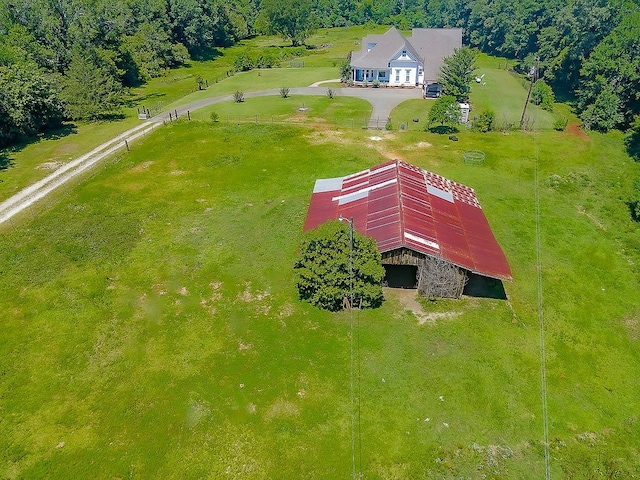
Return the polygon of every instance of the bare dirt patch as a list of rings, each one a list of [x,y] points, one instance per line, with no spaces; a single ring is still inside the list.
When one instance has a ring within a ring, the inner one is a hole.
[[[212,291],[210,298],[201,298],[200,304],[204,309],[208,310],[211,315],[215,314],[217,310],[215,306],[215,303],[222,298],[222,293],[220,290],[223,282],[213,282],[208,285],[211,287]]]
[[[397,152],[395,151],[390,151],[382,149],[379,149],[381,154],[382,155],[386,158],[390,160],[394,160],[398,159],[402,160],[403,158],[404,157]]]
[[[281,399],[279,399],[267,408],[264,417],[267,422],[269,422],[275,419],[284,419],[289,418],[296,417],[300,414],[300,410],[298,406],[291,402]]]
[[[580,128],[580,124],[575,122],[567,125],[566,130],[565,130],[569,135],[586,140],[590,139],[589,138],[587,134]]]
[[[421,142],[403,147],[403,150],[410,151],[414,151],[421,150],[432,147],[432,144],[428,142],[422,141]]]
[[[585,211],[584,207],[580,206],[578,206],[578,213],[584,215],[588,218],[596,225],[605,232],[607,230],[605,225],[600,222],[596,217],[589,213]]]
[[[640,312],[636,312],[628,316],[624,319],[624,323],[627,330],[629,336],[632,341],[636,341],[640,340]]]
[[[60,145],[57,149],[56,147],[56,154],[59,155],[67,155],[71,153],[74,153],[78,148],[78,144],[76,143],[68,143],[64,145]]]
[[[54,171],[64,165],[64,162],[58,161],[50,161],[48,162],[44,162],[34,168],[38,170],[43,170]]]
[[[409,310],[417,318],[419,325],[430,324],[435,324],[438,320],[457,317],[462,313],[460,312],[427,312],[423,309],[421,304],[416,300],[417,291],[413,289],[408,289],[392,288],[384,287],[384,293],[385,297],[390,296],[394,296],[398,299],[405,310]]]
[[[142,162],[131,169],[130,171],[136,173],[144,171],[148,169],[155,162],[151,161],[144,161],[146,162]]]
[[[311,144],[317,145],[329,143],[350,144],[354,143],[351,139],[347,139],[343,137],[343,132],[334,130],[325,129],[321,130],[318,130],[308,135],[305,135],[305,138],[308,139]]]

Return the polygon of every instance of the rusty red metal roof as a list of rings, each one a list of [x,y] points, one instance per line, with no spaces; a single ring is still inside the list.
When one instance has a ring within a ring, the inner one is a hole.
[[[314,189],[304,228],[306,230],[314,228],[327,221],[341,217],[353,218],[354,228],[359,232],[375,239],[381,253],[405,247],[421,253],[442,258],[469,271],[493,278],[512,281],[512,274],[504,253],[495,238],[473,189],[402,161],[396,160],[343,177],[317,180]]]

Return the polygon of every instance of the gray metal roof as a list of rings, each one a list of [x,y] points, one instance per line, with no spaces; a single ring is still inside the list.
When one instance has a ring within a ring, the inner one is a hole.
[[[400,50],[405,49],[413,55],[417,57],[419,62],[424,64],[425,74],[425,81],[436,81],[444,57],[452,55],[455,48],[462,47],[462,29],[456,28],[431,28],[427,29],[419,28],[412,29],[412,37],[405,37],[393,26],[384,35],[368,35],[362,39],[361,50],[352,52],[351,66],[357,68],[387,69],[389,62]],[[368,53],[367,50],[370,43],[376,44]]]
[[[360,51],[352,53],[351,65],[358,68],[376,68],[381,69],[388,68],[388,63],[395,54],[408,44],[407,40],[394,26],[382,35],[371,35],[364,37]],[[368,53],[367,50],[370,43],[376,44]],[[415,52],[415,56],[419,57],[419,53]],[[409,47],[413,50],[409,43]]]
[[[435,81],[443,63],[443,58],[452,55],[455,49],[462,47],[462,29],[456,28],[432,28],[428,29],[416,28],[412,30],[411,42],[424,60],[424,77],[425,81]]]

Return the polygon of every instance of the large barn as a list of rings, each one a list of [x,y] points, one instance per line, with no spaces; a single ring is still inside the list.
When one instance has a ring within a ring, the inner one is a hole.
[[[341,218],[352,218],[354,227],[357,231],[376,240],[387,274],[387,281],[407,287],[417,287],[420,293],[430,297],[457,297],[461,295],[469,273],[499,280],[512,280],[512,274],[504,253],[495,238],[473,189],[402,161],[396,160],[343,177],[316,180],[304,228],[312,229],[329,220]]]

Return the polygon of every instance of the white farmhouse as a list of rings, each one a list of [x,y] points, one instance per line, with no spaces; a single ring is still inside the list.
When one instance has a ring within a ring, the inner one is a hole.
[[[352,52],[350,64],[353,70],[353,82],[357,84],[376,81],[389,86],[421,86],[436,82],[439,71],[444,57],[452,55],[455,49],[462,47],[462,29],[452,28],[441,29],[431,28],[427,29],[419,28],[413,28],[411,37],[405,37],[393,26],[385,34],[369,35],[362,39],[361,50]]]

